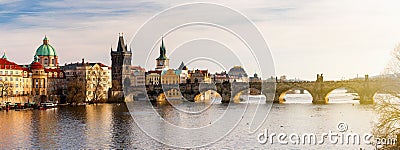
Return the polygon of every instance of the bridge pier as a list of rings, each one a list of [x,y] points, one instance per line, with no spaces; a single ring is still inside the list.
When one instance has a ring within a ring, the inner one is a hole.
[[[315,100],[313,99],[312,103],[315,104],[328,104],[328,101],[323,99],[324,100]]]
[[[304,92],[305,90],[304,89],[300,89],[300,94],[306,94]]]
[[[374,104],[374,96],[372,95],[364,94],[360,94],[360,99],[359,103],[362,104]]]
[[[313,94],[311,94],[313,99],[312,102],[314,104],[328,104],[329,100],[328,96],[327,96],[328,94],[319,90],[320,91],[316,91],[310,92]]]

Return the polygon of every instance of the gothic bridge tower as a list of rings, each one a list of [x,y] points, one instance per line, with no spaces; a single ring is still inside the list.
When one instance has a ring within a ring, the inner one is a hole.
[[[129,82],[130,70],[131,68],[132,52],[127,50],[127,45],[125,45],[123,35],[121,34],[120,33],[119,37],[117,49],[116,52],[115,50],[114,52],[111,47],[112,72],[112,86],[111,90],[109,94],[109,100],[112,101],[122,102],[124,100],[123,85],[126,84],[130,84],[128,83],[123,83],[125,82]]]

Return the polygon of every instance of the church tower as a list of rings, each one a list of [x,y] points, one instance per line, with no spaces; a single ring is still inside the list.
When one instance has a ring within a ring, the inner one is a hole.
[[[121,34],[120,33],[116,52],[111,49],[112,71],[112,84],[111,93],[108,94],[114,97],[110,99],[110,96],[108,100],[112,100],[123,101],[124,96],[123,93],[123,85],[129,84],[131,83],[124,83],[126,82],[130,82],[130,73],[132,56],[132,52],[127,50],[127,45],[125,45],[123,35]],[[117,99],[112,99],[115,98]]]
[[[160,54],[158,58],[156,60],[156,70],[161,70],[165,68],[168,68],[169,64],[169,60],[166,56],[166,49],[164,45],[163,36],[162,38],[162,42],[160,48]]]
[[[38,62],[42,64],[45,68],[58,68],[59,66],[58,60],[58,56],[57,55],[54,47],[49,44],[49,40],[46,35],[43,40],[43,44],[37,48],[35,55],[35,58],[37,55],[38,59]]]

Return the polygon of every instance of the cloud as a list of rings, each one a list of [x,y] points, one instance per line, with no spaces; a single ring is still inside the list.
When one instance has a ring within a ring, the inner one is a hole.
[[[397,7],[399,2],[392,0],[384,3],[370,0],[362,1],[348,1],[344,0],[334,1],[324,0],[316,1],[294,0],[285,1],[275,0],[268,1],[260,0],[249,1],[241,0],[236,1],[219,0],[210,2],[225,5],[239,11],[254,21],[268,42],[275,59],[276,69],[279,75],[284,74],[295,77],[313,80],[316,73],[324,73],[327,79],[339,79],[344,76],[348,78],[353,77],[357,74],[377,74],[383,69],[389,57],[391,49],[400,41],[400,35],[398,15],[400,11]],[[137,1],[128,1],[118,0],[110,1],[100,0],[84,1],[68,0],[58,1],[20,0],[8,1],[0,0],[0,50],[6,50],[9,57],[19,63],[31,63],[35,49],[39,46],[44,35],[48,35],[60,56],[61,63],[79,61],[83,57],[91,61],[100,61],[110,65],[109,49],[112,44],[115,49],[118,32],[125,32],[127,42],[146,20],[157,13],[167,8],[187,2],[182,0],[150,1],[141,0]],[[238,24],[234,19],[225,23]],[[174,21],[174,16],[170,16],[169,21]]]

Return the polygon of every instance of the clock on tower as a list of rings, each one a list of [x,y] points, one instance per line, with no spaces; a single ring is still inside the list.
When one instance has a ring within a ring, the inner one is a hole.
[[[160,70],[161,69],[167,68],[169,65],[169,60],[166,56],[166,49],[164,45],[163,36],[162,38],[162,42],[160,48],[160,54],[158,58],[156,60],[156,65],[157,63],[156,69]]]

